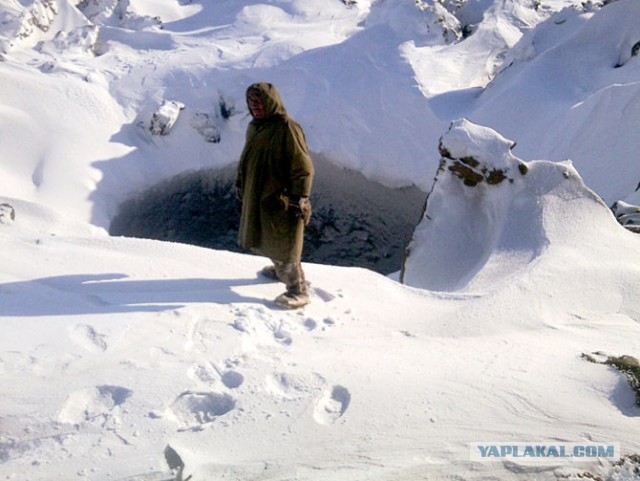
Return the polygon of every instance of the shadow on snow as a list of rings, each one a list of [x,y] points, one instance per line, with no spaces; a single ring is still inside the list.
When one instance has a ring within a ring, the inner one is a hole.
[[[157,312],[179,309],[187,304],[202,303],[228,304],[233,303],[263,303],[268,302],[263,298],[246,296],[233,291],[234,287],[264,284],[264,280],[256,278],[246,279],[151,279],[134,280],[123,274],[86,274],[57,276],[0,285],[0,296],[2,307],[0,316],[55,316],[89,314],[107,314],[137,312]]]

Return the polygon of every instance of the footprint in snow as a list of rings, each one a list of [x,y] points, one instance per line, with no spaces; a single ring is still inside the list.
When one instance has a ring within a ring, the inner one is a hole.
[[[214,421],[219,417],[228,413],[234,409],[236,405],[235,399],[229,395],[224,393],[208,392],[197,392],[187,391],[180,394],[169,407],[166,413],[168,417],[178,423],[183,430],[189,429],[194,430],[198,429],[204,425]]]
[[[253,341],[257,344],[268,344],[273,343],[274,339],[277,343],[284,345],[291,345],[293,341],[293,337],[286,327],[286,321],[283,319],[276,319],[273,313],[261,306],[256,308],[247,308],[243,310],[237,310],[235,313],[236,318],[230,325],[238,331],[248,334]]]
[[[319,393],[326,384],[325,379],[320,375],[316,373],[309,375],[301,375],[284,372],[276,372],[266,377],[265,384],[267,392],[279,398],[287,400],[295,400],[299,399],[310,398]]]
[[[104,426],[116,416],[116,410],[127,401],[128,398],[133,394],[132,390],[119,386],[102,385],[83,389],[73,392],[69,395],[60,412],[58,418],[60,422],[72,424],[80,424],[85,422],[94,423]]]
[[[202,383],[208,386],[214,385],[217,381],[219,376],[217,372],[214,368],[209,365],[198,364],[194,364],[188,371],[188,376],[195,381]]]
[[[239,371],[229,370],[221,374],[221,379],[223,383],[227,388],[231,389],[235,389],[241,386],[244,382],[244,377]]]
[[[69,338],[81,347],[91,352],[101,352],[106,350],[108,346],[106,340],[106,336],[96,331],[93,326],[86,324],[78,324],[69,328]]]
[[[339,385],[335,385],[327,388],[316,402],[313,416],[316,422],[322,425],[329,425],[335,423],[341,417],[342,417],[348,408],[351,401],[351,397],[350,392],[344,387]]]
[[[310,318],[309,318],[305,320],[303,324],[305,328],[309,331],[315,330],[317,328],[318,324],[314,319]]]
[[[221,381],[223,385],[229,389],[234,389],[240,387],[244,382],[244,376],[238,371],[231,369],[225,371],[221,371],[210,364],[195,364],[188,370],[188,375],[190,378],[207,386],[212,386]]]

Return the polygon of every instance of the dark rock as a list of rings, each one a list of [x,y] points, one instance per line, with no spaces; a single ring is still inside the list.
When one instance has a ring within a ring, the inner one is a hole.
[[[15,219],[15,209],[11,204],[7,203],[2,203],[0,206],[0,224],[7,224],[12,223]]]

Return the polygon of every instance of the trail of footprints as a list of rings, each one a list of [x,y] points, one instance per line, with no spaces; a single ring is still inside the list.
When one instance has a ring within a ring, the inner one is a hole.
[[[295,341],[296,335],[329,328],[336,324],[335,319],[329,317],[319,320],[304,316],[303,311],[292,313],[283,313],[260,306],[231,307],[232,321],[228,326],[238,332],[241,352],[237,359],[227,359],[221,362],[200,359],[188,369],[187,376],[197,385],[197,389],[180,392],[167,406],[164,411],[148,413],[153,418],[165,418],[174,421],[178,430],[198,430],[222,417],[227,417],[237,409],[238,399],[242,396],[239,392],[246,380],[241,368],[243,362],[242,357],[260,356],[278,362],[283,352],[290,348]],[[344,415],[351,403],[351,394],[346,387],[329,383],[322,375],[313,372],[303,375],[281,372],[281,366],[274,365],[272,371],[263,381],[262,388],[271,396],[278,399],[303,403],[313,403],[312,415],[315,422],[321,425],[332,425]],[[91,424],[113,430],[120,422],[121,413],[127,411],[126,405],[134,392],[127,387],[111,385],[100,385],[75,391],[70,394],[59,412],[58,421],[74,425]],[[79,324],[69,329],[69,336],[76,344],[90,352],[97,353],[106,351],[108,347],[105,337],[89,325]],[[200,343],[201,357],[207,357],[206,344]],[[190,336],[201,335],[198,322]],[[249,390],[249,396],[256,392]]]
[[[295,410],[308,416],[318,425],[330,425],[340,421],[350,407],[352,394],[345,386],[333,384],[321,374],[311,371],[300,373],[300,368],[286,362],[286,355],[300,338],[329,329],[340,323],[340,318],[310,316],[302,311],[276,311],[260,305],[232,305],[228,306],[230,319],[226,331],[218,320],[191,317],[192,324],[183,322],[192,312],[176,313],[176,317],[184,316],[174,325],[186,329],[184,349],[179,355],[166,346],[150,347],[151,351],[171,363],[191,360],[191,365],[186,369],[187,389],[177,391],[172,399],[157,399],[162,408],[148,412],[148,422],[155,423],[155,418],[170,421],[163,429],[174,427],[178,431],[205,429],[220,422],[231,423],[243,419],[253,419],[262,415],[289,415]],[[142,407],[138,404],[149,392],[138,396],[130,386],[97,382],[96,385],[71,391],[57,410],[57,419],[52,420],[50,442],[63,444],[66,438],[81,433],[88,433],[95,438],[95,447],[108,451],[113,446],[135,444],[138,427],[128,422],[126,417]],[[109,355],[111,351],[110,338],[89,323],[79,323],[68,327],[67,335],[74,344],[90,355]],[[20,456],[44,440],[27,438],[18,433],[8,438],[11,454],[5,453],[5,457]],[[80,353],[70,353],[54,362],[67,363],[80,361],[83,357]],[[148,367],[143,359],[119,361],[133,369]],[[51,370],[25,357],[24,363],[32,362],[34,371],[45,373]],[[231,352],[217,352],[218,340],[227,336],[224,344]],[[334,298],[326,292],[321,300],[328,302]]]
[[[180,430],[196,430],[220,417],[230,415],[238,404],[238,398],[245,394],[237,392],[245,383],[245,376],[242,372],[243,357],[279,360],[283,350],[290,348],[298,334],[331,327],[336,324],[335,319],[327,317],[320,321],[304,316],[303,312],[282,314],[262,306],[232,307],[233,320],[228,325],[240,334],[241,354],[235,359],[227,359],[223,362],[207,361],[193,364],[186,374],[203,388],[198,391],[187,391],[180,394],[167,409],[168,416],[177,422]],[[351,402],[351,395],[348,389],[340,385],[332,385],[318,373],[299,375],[280,371],[279,366],[274,365],[273,370],[262,382],[261,388],[273,397],[281,400],[313,403],[312,416],[316,423],[323,425],[333,424],[345,414]],[[255,391],[248,390],[252,395]]]

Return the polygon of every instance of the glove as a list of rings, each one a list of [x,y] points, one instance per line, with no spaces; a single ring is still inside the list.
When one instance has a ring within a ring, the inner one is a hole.
[[[290,208],[294,209],[296,217],[301,218],[303,221],[305,226],[309,224],[311,217],[312,213],[312,209],[310,201],[308,197],[294,197],[290,199]]]
[[[300,209],[301,214],[301,218],[302,218],[305,226],[309,225],[312,214],[312,208],[311,203],[308,197],[301,197],[298,204]]]

